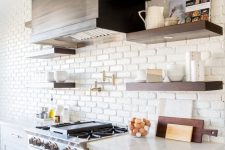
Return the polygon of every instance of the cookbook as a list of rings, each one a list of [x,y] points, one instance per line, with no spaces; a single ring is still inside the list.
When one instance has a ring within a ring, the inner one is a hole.
[[[186,17],[185,21],[186,23],[199,21],[202,20],[206,20],[210,21],[210,12],[211,4],[211,0],[186,0]]]

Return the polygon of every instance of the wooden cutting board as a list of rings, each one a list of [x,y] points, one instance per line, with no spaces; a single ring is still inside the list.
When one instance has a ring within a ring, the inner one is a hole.
[[[174,124],[167,124],[166,136],[165,137],[166,139],[179,140],[177,141],[191,142],[193,130],[193,126],[178,125]]]
[[[192,138],[191,142],[200,143],[202,143],[202,137],[204,134],[212,136],[217,136],[218,134],[218,130],[210,130],[204,129],[204,120],[192,119],[181,118],[167,117],[160,116],[158,120],[158,122],[156,136],[159,137],[165,138],[166,136],[167,124],[176,124],[180,125],[193,126],[193,131]]]

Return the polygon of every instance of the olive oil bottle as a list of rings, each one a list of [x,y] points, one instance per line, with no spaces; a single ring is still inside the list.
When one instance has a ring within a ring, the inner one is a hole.
[[[51,97],[51,106],[49,110],[49,118],[54,119],[55,115],[55,107],[53,97]]]

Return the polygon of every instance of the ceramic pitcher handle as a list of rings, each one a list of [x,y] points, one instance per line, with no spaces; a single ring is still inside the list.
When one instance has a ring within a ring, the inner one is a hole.
[[[140,11],[138,13],[143,22],[145,23],[145,19],[142,17],[142,13],[146,13],[146,11],[144,10]]]

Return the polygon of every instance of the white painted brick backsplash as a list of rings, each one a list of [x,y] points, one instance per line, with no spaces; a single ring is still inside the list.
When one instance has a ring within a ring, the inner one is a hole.
[[[166,48],[162,47],[164,48],[158,48],[157,51],[157,55],[170,55],[175,54],[175,49],[170,47],[164,47]]]
[[[140,54],[137,52],[135,52],[131,51],[133,52],[128,52],[124,53],[124,57],[127,58],[125,57],[131,58],[132,57],[136,57]]]
[[[136,105],[137,106],[133,105],[124,105],[123,108],[124,110],[133,112],[137,112],[138,110],[138,106]]]
[[[196,100],[197,98],[197,94],[191,94],[181,93],[177,93],[176,95],[176,99],[190,100]]]
[[[210,102],[209,102],[195,101],[194,103],[194,107],[200,109],[210,109],[210,105],[211,107]]]
[[[117,47],[116,50],[118,52],[123,52],[127,53],[127,51],[130,51],[130,46],[120,46],[122,47]]]
[[[110,121],[115,122],[122,123],[123,121],[123,117],[111,116],[110,117]]]
[[[119,111],[121,110],[117,111],[117,116],[122,117],[130,117],[130,112],[128,111]]]
[[[114,110],[106,109],[105,111],[104,109],[104,114],[112,116],[112,115],[116,115],[116,110]]]
[[[216,118],[220,118],[221,116],[221,112],[220,111],[216,111],[204,110],[198,110],[198,115],[201,117],[207,117]]]
[[[96,119],[97,118],[97,114],[91,113],[86,113],[86,118],[91,119]]]
[[[141,50],[140,52],[140,56],[154,56],[156,54],[156,50],[154,49],[150,49],[146,50]]]
[[[219,94],[210,94],[200,93],[202,94],[198,94],[198,100],[207,100],[205,101],[209,100],[213,101],[218,100],[222,100],[222,96]]]
[[[110,67],[110,71],[113,72],[122,71],[123,70],[123,66],[121,65],[117,65],[119,66],[112,66]]]
[[[160,99],[175,99],[175,93],[157,93],[157,98]]]
[[[220,101],[212,101],[211,104],[211,108],[214,110],[224,110],[224,105],[225,107],[224,102]]]
[[[109,97],[105,97],[107,98],[104,98],[104,102],[107,103],[115,103],[116,102],[116,98]]]
[[[147,63],[147,58],[143,57],[139,57],[135,58],[135,57],[131,59],[131,63],[134,64],[140,64]]]
[[[109,104],[107,103],[99,103],[96,105],[100,108],[104,108],[105,109],[109,107]]]
[[[60,57],[48,60],[39,60],[24,58],[29,52],[41,50],[39,45],[30,44],[31,30],[24,27],[24,20],[31,20],[31,1],[24,0],[16,1],[8,0],[15,7],[2,7],[1,10],[7,13],[0,13],[0,18],[5,21],[0,23],[0,51],[0,69],[0,117],[24,119],[33,119],[37,111],[43,106],[51,106],[50,100],[52,96],[55,103],[69,106],[71,110],[71,118],[74,120],[78,114],[83,119],[92,120],[109,121],[119,124],[127,124],[129,119],[133,117],[149,118],[152,122],[153,126],[151,132],[155,129],[158,117],[157,113],[159,104],[159,99],[182,100],[193,100],[194,104],[193,114],[193,118],[204,119],[206,122],[206,127],[219,129],[219,137],[210,137],[210,141],[221,143],[225,141],[224,108],[225,95],[224,90],[208,92],[135,92],[126,91],[125,83],[128,81],[133,81],[136,76],[136,72],[141,69],[164,69],[168,63],[172,62],[180,64],[184,64],[185,55],[186,51],[199,51],[205,54],[209,54],[210,58],[206,60],[206,80],[221,80],[225,81],[225,55],[224,42],[225,36],[221,37],[214,37],[155,44],[141,44],[125,41],[125,34],[121,34],[120,41],[113,41],[109,43],[96,44],[81,48],[76,49],[77,54],[73,56]],[[44,79],[44,72],[57,70],[64,70],[69,72],[72,80],[76,81],[77,85],[77,89],[44,89],[26,88],[26,84],[32,81],[39,81]],[[102,92],[90,92],[90,87],[93,87],[95,80],[101,81],[101,73],[104,69],[109,74],[114,73],[117,77],[115,86],[107,84]],[[212,2],[212,21],[224,27],[225,27],[225,10],[224,1],[217,0]],[[1,7],[3,2],[0,2]]]
[[[103,113],[103,109],[99,108],[92,108],[92,112],[98,114],[102,114]]]
[[[110,104],[110,109],[117,110],[121,110],[122,109],[122,105],[118,104]]]
[[[107,60],[109,61],[104,61],[104,65],[107,66],[117,65],[116,64],[116,60]]]
[[[130,62],[130,59],[119,59],[118,61],[117,59],[117,64],[121,65],[122,63],[122,65],[129,64],[130,64],[131,60]]]
[[[123,58],[123,54],[121,53],[112,53],[114,54],[110,54],[110,59],[119,59]]]
[[[107,48],[103,50],[103,54],[108,54],[117,52],[116,51],[116,49],[114,48]]]
[[[100,60],[105,60],[109,59],[109,55],[99,55],[98,57],[97,55],[97,60],[102,61]]]
[[[166,56],[153,56],[148,58],[148,63],[154,63],[161,62],[165,62],[166,60]]]

